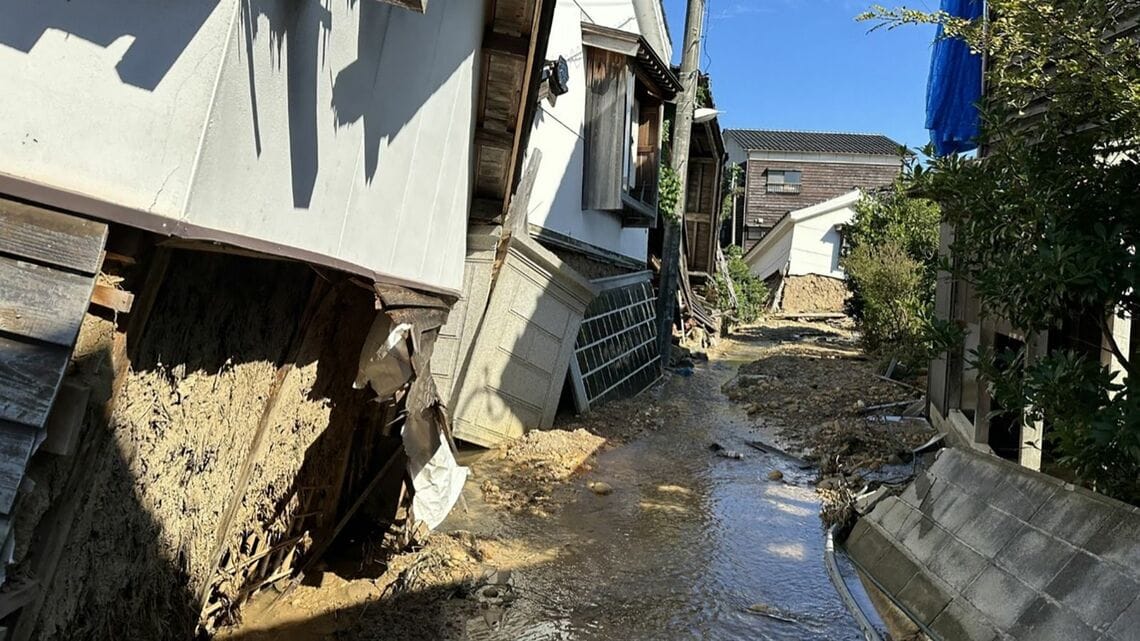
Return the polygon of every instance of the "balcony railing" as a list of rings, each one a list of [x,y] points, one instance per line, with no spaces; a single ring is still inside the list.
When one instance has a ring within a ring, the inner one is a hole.
[[[771,184],[771,183],[767,185],[766,192],[772,194],[797,194],[801,193],[801,185],[797,183]]]

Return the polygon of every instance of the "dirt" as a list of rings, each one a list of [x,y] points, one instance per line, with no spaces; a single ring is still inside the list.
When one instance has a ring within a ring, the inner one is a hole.
[[[548,515],[554,489],[588,466],[588,460],[606,444],[606,439],[582,429],[571,430],[534,431],[493,451],[474,466],[473,475],[482,479],[481,486],[484,500],[491,506],[529,513],[540,516]]]
[[[867,408],[884,404],[919,399],[923,395],[918,390],[878,378],[874,366],[857,348],[857,336],[848,327],[816,323],[769,321],[756,330],[773,342],[760,358],[740,368],[739,375],[723,388],[730,399],[745,405],[750,416],[771,427],[802,456],[819,462],[823,475],[862,469],[875,470],[888,463],[900,460],[936,433],[926,422],[868,420]],[[893,408],[895,415],[904,408]]]
[[[780,307],[781,311],[788,314],[805,313],[835,313],[842,312],[846,301],[850,294],[843,280],[819,275],[804,275],[802,276],[790,276],[786,278]]]

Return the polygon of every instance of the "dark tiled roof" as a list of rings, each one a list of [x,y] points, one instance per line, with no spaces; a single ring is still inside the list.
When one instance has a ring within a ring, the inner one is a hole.
[[[899,156],[902,145],[882,135],[872,134],[760,130],[745,130],[735,129],[725,131],[726,137],[734,140],[745,150],[821,153],[842,153]]]

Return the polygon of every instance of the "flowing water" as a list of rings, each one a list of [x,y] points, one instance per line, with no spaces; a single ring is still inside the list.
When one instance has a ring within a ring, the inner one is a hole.
[[[604,481],[615,488],[609,496],[596,496],[581,483],[565,507],[547,519],[523,520],[520,534],[562,550],[556,560],[516,570],[512,577],[514,600],[500,615],[475,617],[467,623],[467,637],[473,641],[618,640],[856,640],[864,637],[828,579],[824,563],[825,534],[818,517],[819,501],[811,486],[814,472],[798,470],[790,461],[749,448],[746,440],[768,439],[740,409],[724,397],[719,388],[758,346],[736,343],[722,359],[698,367],[691,378],[672,377],[658,399],[669,407],[663,428],[598,457],[597,466],[582,481]],[[745,455],[742,461],[715,455],[708,447],[715,442]],[[771,470],[781,470],[783,480],[768,480]],[[760,609],[776,617],[760,615],[749,609]]]

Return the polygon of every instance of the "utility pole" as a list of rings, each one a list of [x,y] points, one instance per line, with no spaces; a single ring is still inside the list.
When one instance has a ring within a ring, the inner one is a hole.
[[[665,221],[657,306],[659,342],[662,369],[667,368],[670,360],[673,321],[675,314],[677,293],[681,260],[683,219],[686,206],[687,179],[691,132],[699,79],[699,62],[706,0],[688,0],[688,4],[680,79],[684,90],[677,105],[673,134],[672,167],[680,183],[679,193],[673,218]]]

